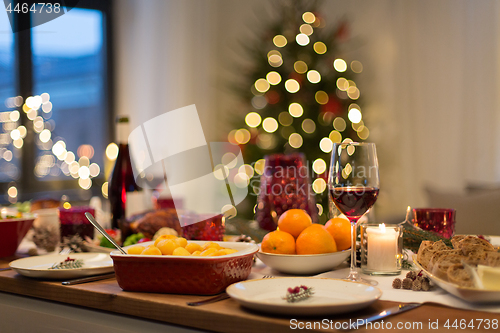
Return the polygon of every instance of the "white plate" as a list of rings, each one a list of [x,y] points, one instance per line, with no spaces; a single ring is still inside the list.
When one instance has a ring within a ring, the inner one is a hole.
[[[263,279],[242,281],[231,285],[226,290],[229,295],[243,306],[258,311],[278,314],[295,315],[316,315],[339,314],[354,311],[368,306],[375,301],[380,298],[382,294],[381,290],[368,284],[347,281],[335,279],[321,278],[292,277]],[[282,298],[286,295],[288,287],[293,287],[302,285],[314,288],[314,296],[301,301],[289,303]]]
[[[440,287],[449,293],[461,299],[469,302],[478,303],[500,303],[500,291],[496,290],[491,290],[479,289],[471,287],[461,287],[437,277],[432,274],[425,269],[418,263],[417,259],[417,255],[413,254],[413,261],[415,265],[418,269],[423,270],[432,282],[436,285]]]
[[[266,253],[260,251],[255,255],[268,266],[281,272],[291,274],[308,275],[315,274],[331,270],[341,264],[344,260],[350,256],[351,250],[347,250],[331,253],[311,255],[290,255]]]
[[[8,265],[20,274],[27,277],[49,279],[68,279],[103,274],[113,272],[113,262],[108,254],[104,253],[77,253],[73,254],[67,254],[63,255],[59,254],[38,256],[24,258],[13,261]],[[72,259],[82,259],[85,265],[81,268],[73,269],[48,269],[54,264],[64,261],[68,256]]]

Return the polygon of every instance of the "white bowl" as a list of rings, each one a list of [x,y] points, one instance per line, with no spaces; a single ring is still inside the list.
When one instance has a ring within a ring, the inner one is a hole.
[[[276,254],[268,253],[260,251],[256,253],[257,257],[270,267],[284,273],[304,275],[321,273],[327,271],[332,270],[339,265],[349,257],[351,252],[350,249],[347,250],[331,253],[308,255],[296,255]]]

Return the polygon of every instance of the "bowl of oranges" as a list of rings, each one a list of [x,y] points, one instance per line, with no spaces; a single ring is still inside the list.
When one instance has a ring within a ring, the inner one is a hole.
[[[313,223],[311,218],[306,211],[299,209],[289,209],[279,217],[277,230],[268,233],[264,237],[257,255],[266,265],[283,273],[305,275],[315,274],[334,269],[350,256],[350,242],[351,232],[349,220],[339,217],[331,219],[324,225]]]
[[[216,294],[224,291],[226,287],[233,283],[246,279],[250,273],[253,263],[253,256],[258,250],[258,246],[250,243],[234,242],[188,241],[184,238],[170,235],[163,235],[154,241],[123,247],[127,254],[114,250],[110,255],[113,261],[117,282],[122,289],[128,291],[187,294],[208,295]]]

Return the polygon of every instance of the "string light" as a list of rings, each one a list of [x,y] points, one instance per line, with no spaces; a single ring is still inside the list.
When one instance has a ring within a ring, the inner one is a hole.
[[[304,33],[300,33],[296,35],[296,41],[300,46],[304,46],[308,45],[310,41],[309,37],[305,34]]]

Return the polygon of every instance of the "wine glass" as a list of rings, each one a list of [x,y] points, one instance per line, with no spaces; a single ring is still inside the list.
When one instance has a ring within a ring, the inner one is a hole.
[[[361,217],[373,206],[377,198],[379,190],[379,178],[378,161],[376,153],[376,148],[374,143],[365,143],[350,142],[346,143],[335,143],[333,147],[330,167],[329,182],[329,189],[332,200],[336,207],[348,218],[351,223],[351,259],[350,272],[346,279],[352,281],[361,281],[355,262],[356,254],[356,224]]]

